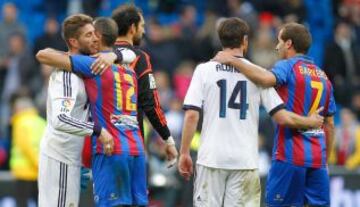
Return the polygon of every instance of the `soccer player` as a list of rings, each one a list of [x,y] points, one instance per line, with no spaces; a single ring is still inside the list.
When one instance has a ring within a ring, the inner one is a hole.
[[[184,101],[185,114],[179,163],[179,173],[188,180],[193,172],[190,154],[190,144],[199,120],[199,111],[203,110],[203,124],[201,134],[201,142],[198,153],[193,200],[195,206],[238,206],[251,207],[260,206],[260,184],[258,172],[258,132],[259,106],[263,105],[267,111],[277,123],[283,126],[302,128],[321,127],[323,118],[316,113],[308,117],[300,116],[284,109],[283,102],[273,88],[264,89],[256,85],[233,67],[212,61],[197,65],[192,80]],[[218,32],[223,49],[238,59],[249,62],[243,58],[248,46],[248,24],[239,18],[230,18],[223,21],[218,28]]]
[[[169,167],[175,163],[178,153],[175,147],[175,143],[171,135],[163,112],[160,105],[156,84],[152,71],[152,67],[150,62],[150,58],[148,54],[137,47],[140,43],[144,33],[144,19],[140,10],[136,7],[132,5],[124,5],[114,10],[112,16],[119,28],[117,40],[115,44],[115,49],[127,48],[133,50],[137,57],[131,67],[133,67],[136,73],[138,82],[138,121],[143,135],[143,113],[145,113],[150,122],[155,129],[166,143],[166,147],[165,150]]]
[[[84,136],[91,135],[98,137],[97,141],[103,144],[107,154],[111,154],[113,149],[113,138],[107,130],[96,124],[88,122],[88,112],[87,97],[82,79],[73,73],[59,70],[52,73],[50,79],[49,84],[47,106],[47,126],[43,137],[41,141],[40,151],[39,172],[38,180],[39,186],[39,207],[60,206],[78,206],[80,191],[80,181],[81,153],[84,141]],[[92,23],[92,18],[85,15],[74,15],[65,19],[63,23],[63,36],[69,48],[69,54],[85,53],[90,54],[97,52],[98,48],[98,38],[96,37]]]
[[[269,87],[276,86],[278,93],[285,103],[287,109],[301,115],[305,115],[310,114],[320,107],[324,107],[322,114],[325,118],[324,127],[320,129],[312,130],[294,130],[282,125],[277,126],[274,146],[273,151],[272,164],[267,181],[266,194],[266,202],[268,206],[302,206],[306,204],[312,206],[329,206],[329,179],[327,167],[327,152],[330,148],[329,146],[332,142],[334,134],[334,125],[333,116],[336,110],[336,107],[333,95],[333,88],[331,83],[324,72],[317,66],[311,58],[305,55],[311,44],[311,35],[305,26],[295,23],[290,23],[283,26],[278,35],[278,42],[276,49],[283,60],[278,61],[274,66],[272,70],[268,71],[256,65],[233,57],[230,53],[222,52],[218,53],[214,59],[222,63],[229,64],[234,66],[243,74],[256,83],[265,87]],[[323,131],[327,131],[327,135]]]
[[[136,75],[132,68],[113,65],[109,68],[101,75],[95,75],[91,69],[91,65],[95,63],[95,58],[84,55],[73,55],[69,56],[60,52],[53,50],[48,50],[44,56],[48,63],[79,74],[84,78],[85,87],[88,95],[93,119],[96,124],[107,129],[115,139],[114,150],[113,155],[109,157],[105,155],[102,147],[95,137],[92,137],[92,170],[94,182],[94,199],[97,206],[107,206],[130,205],[146,206],[148,203],[146,181],[146,174],[145,153],[143,140],[137,120],[137,84]],[[100,50],[107,54],[111,51],[117,36],[117,26],[113,19],[106,18],[100,18],[95,20],[94,24],[95,28],[95,33],[100,39]]]

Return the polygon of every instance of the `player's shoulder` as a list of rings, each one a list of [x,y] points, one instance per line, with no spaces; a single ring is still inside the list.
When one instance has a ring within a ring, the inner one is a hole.
[[[290,69],[291,69],[294,64],[295,64],[294,61],[295,60],[289,59],[281,59],[283,60],[279,60],[274,64],[273,69],[277,68]]]
[[[211,61],[203,62],[199,63],[196,68],[195,70],[203,71],[204,70],[208,70],[212,68],[216,68],[217,65],[221,63],[215,61],[209,60]]]
[[[74,73],[67,71],[58,69],[54,69],[56,70],[51,74],[50,79],[55,83],[67,83],[69,84],[74,83],[80,81],[82,81],[82,78],[78,75]]]

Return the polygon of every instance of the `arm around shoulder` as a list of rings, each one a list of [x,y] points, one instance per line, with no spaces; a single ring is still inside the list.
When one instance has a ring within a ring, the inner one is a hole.
[[[50,48],[46,48],[46,49],[41,50],[36,54],[36,58],[40,63],[48,65],[65,70],[71,72],[71,62],[69,56],[69,55],[64,52],[55,50],[55,49]]]

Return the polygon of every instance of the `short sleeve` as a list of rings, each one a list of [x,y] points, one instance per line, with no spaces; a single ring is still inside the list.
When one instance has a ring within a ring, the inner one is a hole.
[[[183,107],[184,110],[191,109],[200,111],[202,109],[203,99],[203,90],[204,84],[203,77],[201,73],[201,65],[197,66],[193,74],[191,82],[185,97]]]
[[[285,60],[280,60],[282,61],[278,61],[274,66],[271,71],[274,74],[276,78],[276,84],[277,86],[282,85],[286,85],[289,79],[290,74],[291,70],[291,68],[289,62]]]
[[[261,96],[261,103],[262,105],[271,116],[277,112],[279,110],[285,108],[285,106],[282,100],[273,87],[270,88],[262,89],[260,96]]]
[[[82,55],[71,55],[70,58],[72,69],[72,71],[78,74],[82,75],[86,77],[92,77],[96,76],[91,72],[91,65],[95,60],[95,59],[88,56]]]
[[[329,101],[327,109],[325,116],[333,116],[336,112],[336,105],[333,93],[333,88],[331,85],[330,96]]]

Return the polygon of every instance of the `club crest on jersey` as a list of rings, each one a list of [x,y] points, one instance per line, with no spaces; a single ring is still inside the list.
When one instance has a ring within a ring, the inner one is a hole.
[[[73,104],[73,101],[69,99],[63,99],[61,103],[61,107],[60,111],[65,113],[70,112],[70,110]]]
[[[153,74],[149,74],[149,85],[150,89],[156,89],[156,82],[154,77]]]

